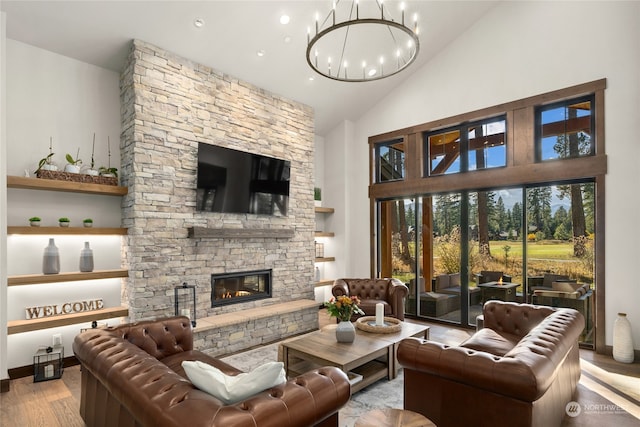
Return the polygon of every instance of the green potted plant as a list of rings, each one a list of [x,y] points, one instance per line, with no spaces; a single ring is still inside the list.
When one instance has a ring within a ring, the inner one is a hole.
[[[117,168],[113,167],[108,167],[100,166],[99,171],[101,176],[114,177],[118,177],[118,172]]]
[[[93,226],[93,220],[91,218],[87,218],[83,220],[83,223],[84,227],[89,228]]]
[[[100,174],[101,176],[112,177],[118,177],[117,168],[113,167],[110,166],[110,159],[111,155],[110,148],[110,139],[108,136],[108,166],[106,167],[102,166],[99,168]]]
[[[93,135],[93,139],[92,150],[90,168],[87,170],[87,174],[91,176],[98,176],[99,172],[95,167],[94,153],[95,149],[95,132]]]
[[[40,226],[41,218],[36,216],[29,218],[30,225],[34,227],[38,227]]]
[[[70,219],[66,217],[62,217],[58,219],[60,227],[69,227],[70,223]]]
[[[315,206],[321,206],[321,188],[318,187],[314,187],[314,198]]]
[[[75,160],[71,155],[67,153],[65,157],[68,163],[65,167],[65,172],[74,173],[79,173],[80,171],[80,165],[82,161],[79,157],[79,150],[78,148]]]
[[[58,169],[56,165],[52,163],[52,158],[54,154],[52,150],[52,137],[50,137],[50,141],[49,154],[45,157],[39,161],[38,167],[36,171],[35,172],[37,175],[41,170],[45,170],[56,171]]]

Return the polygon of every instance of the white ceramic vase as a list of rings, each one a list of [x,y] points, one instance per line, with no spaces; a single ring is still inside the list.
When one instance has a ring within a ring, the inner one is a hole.
[[[633,347],[631,325],[625,314],[627,313],[620,313],[619,312],[614,324],[613,339],[613,356],[616,361],[626,363],[633,363],[634,359],[634,351]]]
[[[49,241],[49,245],[44,249],[43,264],[43,274],[58,274],[60,270],[60,266],[59,253],[58,249],[55,245],[54,239],[50,237]]]
[[[93,252],[89,246],[89,242],[85,242],[84,247],[81,251],[79,266],[80,272],[89,272],[93,271],[94,267]]]
[[[336,331],[336,336],[337,342],[346,343],[352,343],[355,339],[356,332],[355,327],[351,321],[340,321],[337,326]]]

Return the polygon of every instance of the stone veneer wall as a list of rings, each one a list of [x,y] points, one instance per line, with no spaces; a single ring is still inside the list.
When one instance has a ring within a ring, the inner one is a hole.
[[[199,318],[299,299],[313,299],[313,266],[314,254],[313,233],[315,220],[313,196],[313,110],[309,107],[278,96],[254,86],[141,41],[133,41],[127,64],[121,78],[122,120],[121,151],[121,180],[130,190],[123,200],[123,226],[129,229],[123,255],[130,273],[123,291],[123,302],[129,306],[131,321],[174,314],[173,289],[184,282],[197,286],[197,314]],[[283,218],[254,215],[195,212],[197,153],[198,141],[291,160],[291,182],[288,216]],[[210,274],[273,268],[272,298],[212,309],[210,299]],[[193,226],[219,228],[286,228],[295,230],[294,238],[215,239],[187,237],[187,228]],[[291,315],[291,321],[309,323],[300,326],[299,332],[317,328],[317,310],[314,316]]]

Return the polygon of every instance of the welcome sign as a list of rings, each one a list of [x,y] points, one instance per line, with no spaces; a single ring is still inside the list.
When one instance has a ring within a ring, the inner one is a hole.
[[[93,299],[95,300],[84,301],[68,302],[57,305],[49,305],[30,307],[25,308],[27,319],[31,319],[47,317],[82,312],[98,310],[104,308],[103,299]]]

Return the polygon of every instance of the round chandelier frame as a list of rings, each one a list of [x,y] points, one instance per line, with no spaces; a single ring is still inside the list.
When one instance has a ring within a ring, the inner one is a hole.
[[[401,23],[384,17],[384,7],[382,1],[376,1],[380,10],[380,18],[359,18],[358,5],[357,0],[355,4],[356,12],[356,18],[336,23],[335,8],[330,12],[325,21],[332,17],[332,25],[318,32],[318,23],[316,19],[316,35],[311,38],[309,29],[307,37],[306,59],[308,64],[316,73],[333,80],[345,82],[364,82],[380,80],[394,75],[402,71],[412,64],[417,57],[420,47],[417,22],[415,22],[413,29],[404,24],[404,9],[402,13]],[[366,73],[364,63],[362,69],[362,74],[357,76],[352,72],[350,78],[347,72],[347,67],[342,67],[342,57],[337,63],[337,71],[333,74],[330,61],[325,71],[318,66],[318,53],[315,48],[319,41],[324,37],[339,30],[346,28],[343,44],[342,55],[348,42],[349,29],[355,26],[364,24],[384,26],[388,28],[391,37],[397,48],[397,44],[391,28],[397,29],[409,36],[412,43],[412,49],[408,50],[410,56],[401,58],[399,48],[395,68],[388,66],[386,71],[383,67],[383,59],[380,60],[380,72],[372,75]]]

